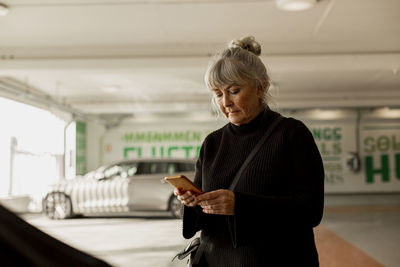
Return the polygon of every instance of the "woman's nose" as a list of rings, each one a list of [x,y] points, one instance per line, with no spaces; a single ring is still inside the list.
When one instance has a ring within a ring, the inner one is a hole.
[[[222,103],[224,107],[228,107],[228,106],[232,105],[232,102],[229,96],[230,95],[224,94],[222,100],[223,103]]]

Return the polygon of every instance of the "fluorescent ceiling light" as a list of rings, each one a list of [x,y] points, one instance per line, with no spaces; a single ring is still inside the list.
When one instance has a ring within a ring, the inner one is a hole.
[[[307,115],[314,119],[327,120],[331,120],[338,119],[344,116],[345,114],[343,110],[339,110],[337,109],[333,110],[329,110],[313,109],[315,110],[310,110]]]
[[[0,3],[0,16],[6,16],[9,12],[10,11],[7,5],[6,5],[2,3]]]
[[[276,0],[276,5],[278,9],[286,11],[300,11],[308,9],[315,5],[317,2],[317,0]]]
[[[381,116],[385,118],[400,118],[400,109],[394,109],[387,107],[382,107],[384,108],[379,108],[375,110],[375,113],[380,115]]]

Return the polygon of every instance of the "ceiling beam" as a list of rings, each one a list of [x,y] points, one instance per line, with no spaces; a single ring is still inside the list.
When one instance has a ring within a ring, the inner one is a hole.
[[[187,68],[188,67],[203,70],[207,68],[210,57],[127,57],[121,58],[117,57],[103,58],[52,58],[16,59],[6,59],[0,60],[0,74],[20,70],[38,71],[43,70],[58,70],[62,71],[66,70],[74,72],[97,70],[105,70],[114,69],[118,70],[143,69]],[[400,69],[400,53],[365,53],[361,54],[338,54],[300,55],[262,56],[261,58],[272,72],[291,71],[318,71],[326,69],[331,70],[366,70],[389,69]]]

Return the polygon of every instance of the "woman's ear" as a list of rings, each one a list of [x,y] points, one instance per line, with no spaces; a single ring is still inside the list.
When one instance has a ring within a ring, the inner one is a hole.
[[[259,85],[257,89],[257,96],[258,98],[262,98],[264,94],[265,88],[264,86],[260,85]]]

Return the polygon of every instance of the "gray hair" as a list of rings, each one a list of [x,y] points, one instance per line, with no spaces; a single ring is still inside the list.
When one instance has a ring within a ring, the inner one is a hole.
[[[224,86],[231,85],[242,85],[249,81],[252,82],[254,87],[259,89],[260,85],[264,90],[264,94],[261,100],[261,104],[266,107],[270,98],[268,91],[270,84],[270,79],[265,66],[259,57],[261,53],[261,47],[254,37],[250,36],[240,39],[231,41],[228,48],[220,53],[217,53],[210,63],[205,75],[205,83],[210,90]],[[212,103],[216,106],[216,101],[214,96]]]

